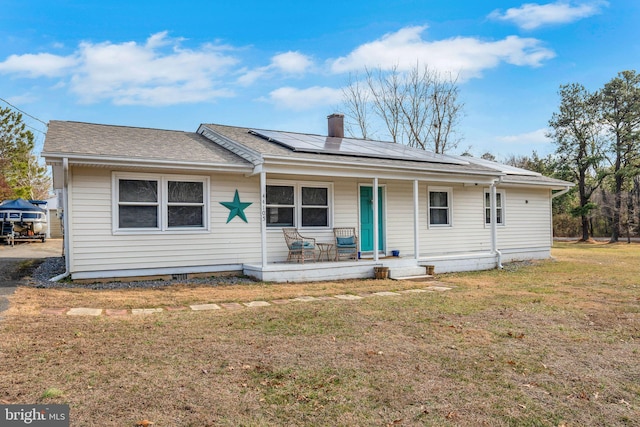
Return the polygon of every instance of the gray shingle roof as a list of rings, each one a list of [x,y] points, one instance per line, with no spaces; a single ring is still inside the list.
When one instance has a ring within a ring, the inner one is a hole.
[[[44,157],[76,156],[102,158],[113,158],[167,161],[182,163],[215,164],[250,166],[250,163],[196,133],[190,132],[108,125],[63,121],[50,121],[46,137],[43,152]]]
[[[173,162],[180,164],[221,165],[247,167],[253,166],[250,161],[218,145],[204,136],[194,132],[189,132],[97,124],[65,121],[50,121],[42,155],[46,158],[54,158],[78,156],[87,159],[119,159],[133,162],[137,160],[144,161]],[[401,160],[350,156],[335,154],[297,152],[250,133],[250,128],[213,124],[201,125],[230,140],[247,148],[267,162],[271,159],[286,159],[303,163],[313,161],[330,162],[335,164],[356,165],[363,167],[412,169],[417,171],[442,173],[483,175],[488,177],[506,174],[503,178],[504,183],[541,185],[556,188],[565,187],[571,183],[547,177],[503,171],[495,166],[473,161],[465,165],[433,162]]]
[[[323,160],[338,163],[342,162],[369,165],[377,167],[387,167],[409,166],[418,170],[464,174],[503,175],[503,182],[524,185],[534,185],[555,188],[562,188],[573,185],[572,183],[548,177],[529,171],[479,159],[456,156],[450,156],[456,159],[470,162],[469,164],[461,165],[432,162],[399,160],[348,156],[333,154],[327,154],[296,152],[282,146],[250,133],[251,128],[246,128],[215,124],[204,124],[203,126],[260,154],[265,158],[288,158],[302,161],[309,160]]]

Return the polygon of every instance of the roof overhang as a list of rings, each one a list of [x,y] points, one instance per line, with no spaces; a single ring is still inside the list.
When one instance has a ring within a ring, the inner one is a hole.
[[[210,172],[232,172],[242,174],[252,173],[253,169],[253,165],[247,164],[213,163],[209,162],[188,162],[172,160],[133,158],[112,157],[100,156],[80,155],[72,153],[50,153],[44,152],[40,155],[44,157],[47,164],[52,166],[61,165],[64,158],[67,158],[70,166],[107,167],[137,168],[154,169],[182,170]]]
[[[463,171],[453,171],[433,165],[427,168],[424,163],[409,164],[409,163],[389,165],[378,165],[371,163],[352,162],[343,160],[308,158],[293,158],[264,155],[264,162],[260,170],[272,174],[282,174],[316,176],[360,178],[367,179],[374,177],[385,179],[396,179],[475,184],[489,184],[503,175],[499,172],[491,172],[467,170]]]

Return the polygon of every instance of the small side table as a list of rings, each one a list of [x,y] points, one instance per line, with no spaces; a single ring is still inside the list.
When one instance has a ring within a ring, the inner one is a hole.
[[[322,261],[323,257],[326,258],[326,261],[331,261],[331,253],[334,249],[335,245],[332,243],[316,243],[317,248],[318,246],[319,252],[317,260],[318,261]]]

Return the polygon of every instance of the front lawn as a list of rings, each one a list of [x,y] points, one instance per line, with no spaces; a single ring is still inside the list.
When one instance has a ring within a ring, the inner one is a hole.
[[[68,403],[71,407],[71,426],[133,426],[143,418],[155,422],[155,426],[368,426],[373,425],[502,426],[638,426],[640,418],[640,245],[573,244],[565,242],[554,247],[555,260],[507,265],[504,270],[438,276],[439,282],[454,288],[448,292],[410,293],[389,297],[371,296],[358,301],[333,300],[203,312],[181,311],[122,317],[80,317],[41,314],[41,308],[64,307],[139,308],[273,299],[419,288],[429,284],[375,280],[289,285],[263,284],[216,287],[175,286],[168,289],[102,291],[19,288],[0,326],[1,400],[5,403]]]

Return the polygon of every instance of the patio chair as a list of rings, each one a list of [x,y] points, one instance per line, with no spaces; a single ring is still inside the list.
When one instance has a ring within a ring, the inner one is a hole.
[[[301,235],[296,228],[283,228],[283,234],[289,251],[287,261],[295,260],[303,263],[307,260],[315,260],[316,238],[305,237]]]
[[[346,257],[346,259],[351,259],[358,260],[358,239],[355,227],[338,227],[333,229],[333,231],[336,243],[336,261],[339,261],[341,257]]]

